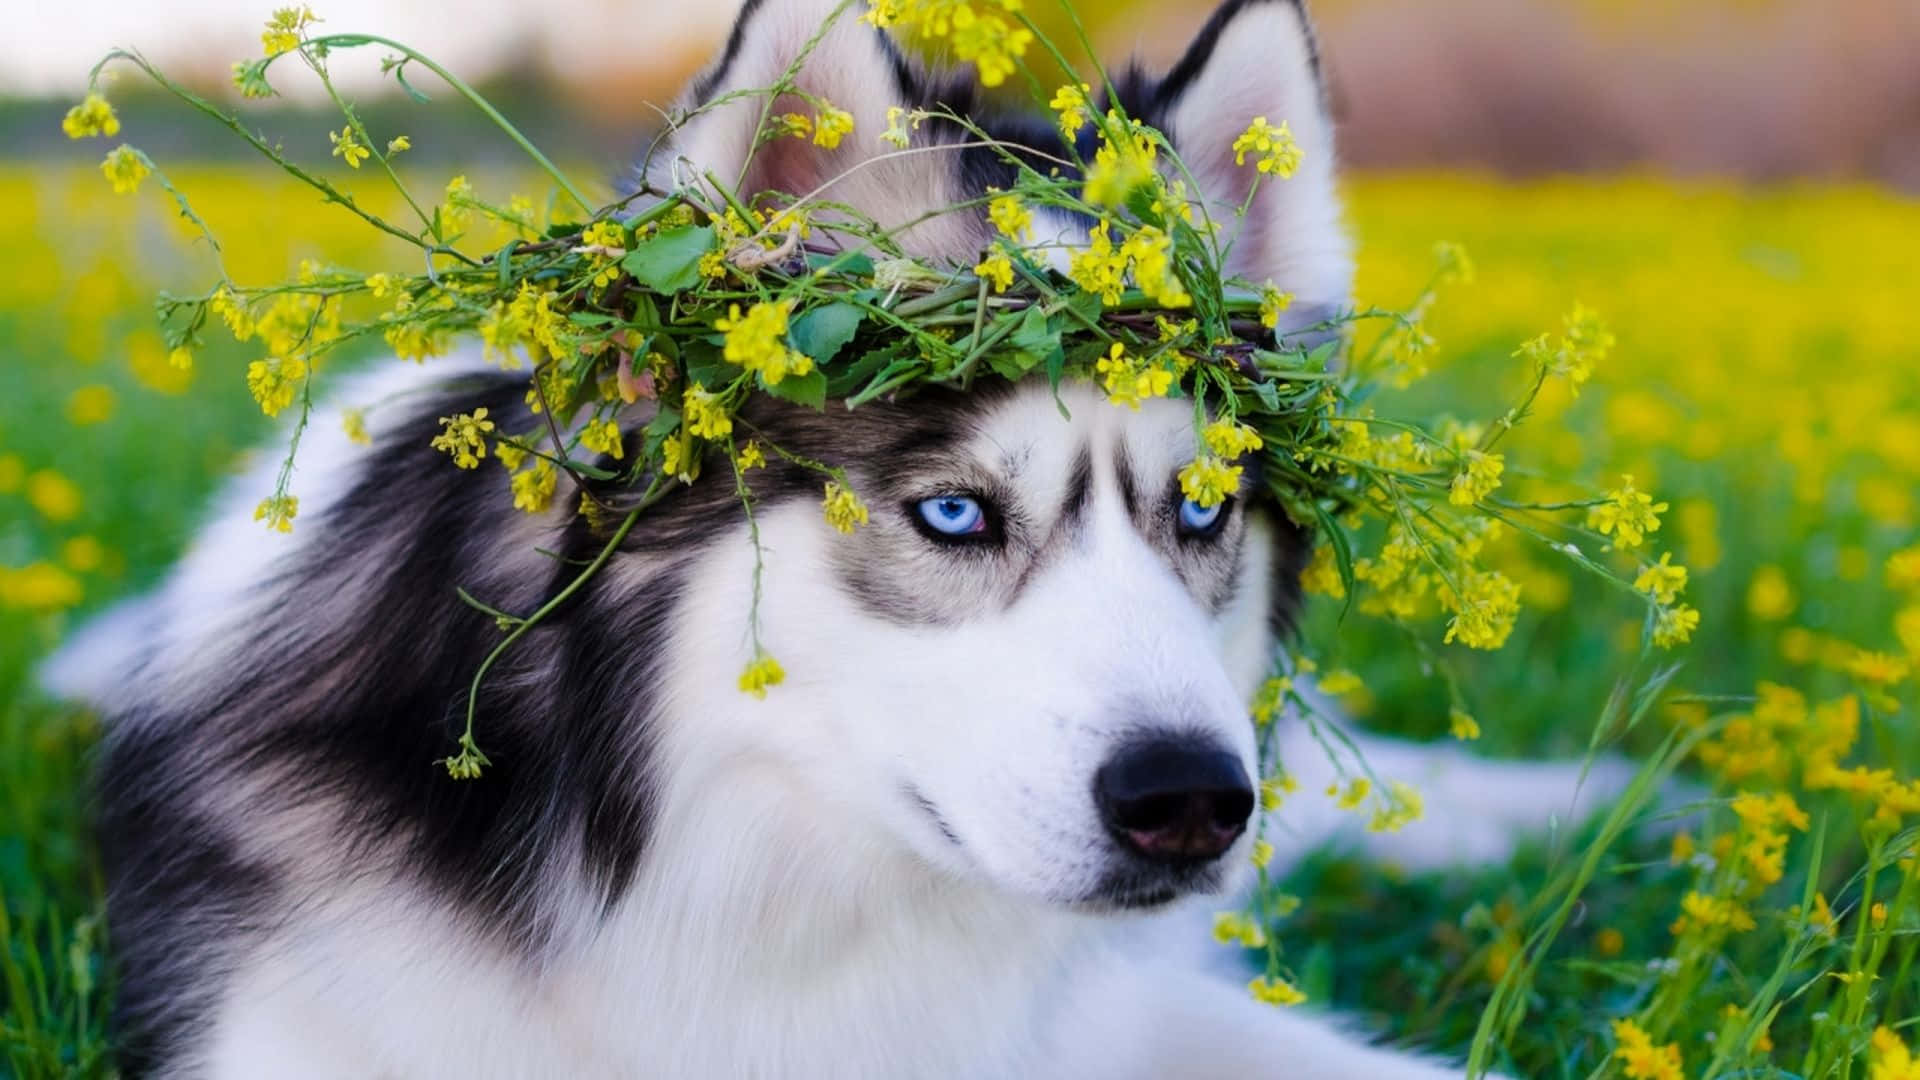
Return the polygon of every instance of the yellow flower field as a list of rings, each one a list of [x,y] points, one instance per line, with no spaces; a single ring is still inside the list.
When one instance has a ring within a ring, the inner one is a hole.
[[[1524,613],[1507,650],[1485,654],[1439,645],[1458,694],[1396,627],[1319,600],[1305,638],[1310,651],[1353,672],[1342,700],[1376,726],[1431,737],[1472,739],[1490,754],[1582,754],[1596,744],[1675,759],[1707,803],[1657,836],[1603,827],[1560,834],[1507,872],[1454,881],[1401,881],[1333,859],[1316,861],[1279,886],[1312,902],[1270,925],[1308,999],[1361,1009],[1399,1036],[1481,1054],[1481,1062],[1525,1076],[1905,1076],[1920,1009],[1920,887],[1911,828],[1920,818],[1920,752],[1913,670],[1920,661],[1920,344],[1912,312],[1920,287],[1920,204],[1869,188],[1746,189],[1640,178],[1509,183],[1463,174],[1360,176],[1347,189],[1361,249],[1360,302],[1400,307],[1428,285],[1439,241],[1466,251],[1473,280],[1446,285],[1421,330],[1435,342],[1402,362],[1430,368],[1393,411],[1490,423],[1527,389],[1529,367],[1513,353],[1580,303],[1606,320],[1618,343],[1582,387],[1554,379],[1503,448],[1504,475],[1487,465],[1466,480],[1555,501],[1547,475],[1578,478],[1586,492],[1631,487],[1665,504],[1658,535],[1673,561],[1643,568],[1617,552],[1585,552],[1658,590],[1682,584],[1702,619],[1690,646],[1642,657],[1642,605],[1514,535],[1496,543],[1490,563],[1520,584]],[[225,341],[195,356],[170,355],[155,329],[150,300],[159,289],[204,291],[213,256],[149,177],[135,197],[116,196],[99,169],[36,170],[0,169],[0,238],[11,259],[0,279],[0,348],[9,391],[0,402],[0,694],[0,837],[25,836],[17,851],[0,850],[0,1000],[11,1004],[0,1042],[21,1074],[98,1066],[101,1043],[97,904],[71,788],[91,732],[87,718],[27,702],[28,671],[76,617],[153,578],[178,551],[212,487],[269,429],[246,385],[251,354]],[[236,281],[257,285],[289,276],[302,258],[373,271],[402,253],[281,174],[182,166],[168,172],[228,247],[219,254]],[[470,177],[489,201],[544,190],[534,181]],[[1616,688],[1653,680],[1659,694],[1608,704]],[[370,182],[361,198],[378,214],[395,198]]]

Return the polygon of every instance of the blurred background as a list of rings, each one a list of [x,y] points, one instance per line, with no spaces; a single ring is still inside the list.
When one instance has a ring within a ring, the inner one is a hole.
[[[1584,302],[1614,326],[1619,348],[1577,399],[1556,384],[1507,450],[1515,482],[1543,472],[1609,488],[1626,472],[1672,505],[1662,539],[1693,572],[1688,597],[1706,616],[1678,685],[1706,694],[1749,694],[1762,677],[1820,692],[1852,685],[1849,664],[1864,651],[1920,663],[1920,600],[1882,576],[1889,554],[1914,543],[1920,449],[1920,3],[1908,0],[1324,0],[1313,4],[1342,142],[1362,304],[1406,305],[1432,276],[1436,242],[1461,243],[1478,266],[1474,282],[1447,288],[1424,322],[1433,376],[1410,389],[1411,408],[1484,420],[1498,416],[1525,382],[1512,350]],[[186,371],[168,363],[151,307],[159,289],[205,290],[212,264],[156,184],[116,197],[97,168],[112,140],[68,141],[60,117],[85,92],[87,67],[112,45],[136,46],[376,210],[396,201],[371,169],[351,172],[329,155],[326,131],[340,123],[309,79],[285,69],[280,102],[240,102],[228,81],[233,60],[257,56],[268,5],[229,1],[29,3],[10,8],[0,50],[0,680],[0,925],[15,1020],[0,1027],[12,1061],[68,1062],[98,1051],[97,884],[81,828],[80,780],[94,732],[90,717],[28,701],[29,667],[83,614],[151,580],[179,553],[210,491],[269,430],[242,384],[247,350],[213,338]],[[471,80],[577,178],[607,180],[638,154],[662,107],[722,42],[737,3],[338,0],[317,5],[326,31],[370,31],[409,42]],[[1398,1034],[1459,1045],[1516,944],[1514,917],[1540,867],[1443,881],[1396,882],[1332,858],[1302,870],[1297,891],[1346,897],[1303,912],[1287,943],[1315,998],[1360,1009]],[[1584,751],[1602,702],[1631,664],[1639,610],[1516,542],[1495,553],[1531,612],[1503,653],[1453,656],[1488,753],[1533,755]],[[261,170],[238,139],[124,72],[110,87],[128,141],[150,153],[215,230],[235,278],[258,285],[292,273],[303,257],[372,272],[398,251],[282,174]],[[334,68],[376,136],[409,135],[408,167],[429,191],[462,173],[489,202],[547,191],[511,147],[448,92],[422,106],[392,91],[369,50],[339,57]],[[1395,631],[1349,621],[1324,604],[1306,638],[1312,649],[1366,677],[1345,704],[1377,726],[1430,737],[1447,731],[1447,691]],[[1594,886],[1592,919],[1567,931],[1564,949],[1626,958],[1654,956],[1679,886],[1645,869]],[[1087,0],[1079,5],[1105,58],[1171,62],[1212,7],[1192,0]],[[1612,983],[1571,967],[1523,1034],[1543,1061],[1576,1060],[1593,1045],[1592,1005]],[[1903,727],[1879,752],[1913,755],[1914,733]],[[1052,0],[1027,0],[1036,17],[1059,27]]]

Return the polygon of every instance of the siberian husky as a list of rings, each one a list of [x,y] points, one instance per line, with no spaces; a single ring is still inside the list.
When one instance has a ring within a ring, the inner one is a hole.
[[[763,700],[740,692],[755,555],[731,484],[694,483],[648,512],[601,574],[493,669],[478,703],[485,775],[458,782],[433,763],[451,752],[474,671],[500,633],[456,588],[512,611],[535,608],[605,542],[566,496],[540,517],[515,512],[499,475],[455,470],[429,445],[438,417],[478,407],[525,427],[524,375],[440,361],[378,370],[336,390],[340,403],[386,401],[363,448],[318,415],[300,459],[300,523],[288,538],[263,532],[248,511],[272,477],[245,476],[165,583],[86,629],[47,669],[49,688],[97,706],[110,721],[98,781],[124,1067],[157,1077],[1143,1077],[1412,1078],[1459,1074],[1431,1057],[1376,1047],[1321,1015],[1257,1004],[1205,933],[1206,917],[1247,883],[1256,741],[1246,706],[1295,610],[1308,536],[1249,487],[1215,513],[1184,503],[1174,476],[1195,452],[1190,408],[1161,399],[1131,412],[1082,387],[1018,386],[817,413],[762,400],[748,418],[793,453],[844,466],[873,519],[849,537],[822,521],[816,477],[775,460],[754,482],[764,566],[760,637],[788,674]],[[1335,191],[1333,138],[1305,13],[1288,0],[1228,0],[1171,72],[1118,80],[1126,108],[1169,133],[1209,199],[1231,211],[1249,190],[1229,147],[1253,115],[1287,119],[1306,154],[1297,176],[1259,190],[1234,248],[1232,272],[1292,291],[1306,320],[1347,303],[1351,261]],[[876,141],[890,106],[950,105],[1012,142],[1059,148],[1050,122],[993,116],[963,79],[930,78],[875,29],[843,17],[798,68],[801,87],[854,113],[855,133],[837,150],[781,139],[747,160],[762,102],[750,98],[696,115],[654,160],[744,178],[743,190],[812,191],[895,225],[1010,183],[1007,166],[930,121],[905,155]],[[1410,868],[1504,857],[1516,833],[1574,813],[1579,766],[1496,764],[1456,751],[1361,737],[1374,769],[1422,789],[1429,819],[1359,843]],[[829,0],[748,0],[722,55],[690,92],[690,104],[776,82],[834,6]],[[1283,758],[1307,788],[1267,828],[1283,865],[1351,820],[1316,797],[1330,770],[1296,717],[1284,719]],[[907,234],[918,256],[968,266],[990,238],[982,217],[949,214]]]

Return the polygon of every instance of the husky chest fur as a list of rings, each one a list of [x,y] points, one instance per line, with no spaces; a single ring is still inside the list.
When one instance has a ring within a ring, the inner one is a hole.
[[[549,514],[518,514],[498,478],[449,469],[429,445],[439,417],[484,406],[508,429],[529,425],[523,380],[470,363],[378,370],[336,391],[345,405],[389,400],[365,449],[320,415],[302,457],[300,526],[290,538],[262,538],[245,509],[262,478],[247,478],[157,592],[104,618],[55,660],[49,685],[97,703],[111,719],[99,780],[124,1060],[131,1073],[171,1076],[1422,1076],[1442,1073],[1249,1000],[1240,986],[1154,938],[1159,923],[1203,948],[1182,901],[1230,890],[1244,877],[1256,751],[1244,705],[1292,611],[1306,537],[1260,497],[1257,476],[1220,507],[1186,501],[1174,476],[1196,454],[1190,406],[1164,400],[1119,409],[1085,386],[1005,385],[819,414],[761,399],[740,418],[794,454],[840,465],[872,510],[869,525],[845,537],[821,519],[817,475],[778,459],[755,474],[751,521],[727,483],[685,485],[646,512],[598,575],[490,671],[477,702],[485,773],[457,782],[437,767],[463,726],[469,682],[500,634],[456,589],[523,612],[553,596],[608,540],[581,498],[618,504],[632,492],[562,490]],[[1332,189],[1332,142],[1303,13],[1283,0],[1229,0],[1170,74],[1121,80],[1127,110],[1168,132],[1223,219],[1248,198],[1249,170],[1234,168],[1230,143],[1253,114],[1287,117],[1306,154],[1300,174],[1253,197],[1228,270],[1293,291],[1302,320],[1345,303],[1350,266]],[[922,153],[882,154],[888,107],[949,103],[1014,142],[1059,150],[1052,125],[973,111],[972,87],[919,74],[879,32],[843,17],[798,67],[800,86],[851,111],[859,136],[835,151],[788,139],[750,155],[760,102],[741,98],[676,130],[658,165],[742,176],[742,190],[814,191],[893,226],[1010,182],[1007,166],[934,121],[912,135]],[[777,81],[834,6],[817,0],[749,0],[720,60],[692,92],[702,102]],[[904,234],[920,257],[965,266],[989,238],[983,218],[948,214]],[[1437,801],[1496,782],[1490,773],[1380,744]],[[757,586],[761,643],[787,673],[764,699],[739,692]],[[1041,217],[1042,243],[1084,243],[1086,222]],[[1496,828],[1535,811],[1517,795],[1513,812],[1471,818]],[[1422,863],[1453,849],[1437,844],[1400,854]]]

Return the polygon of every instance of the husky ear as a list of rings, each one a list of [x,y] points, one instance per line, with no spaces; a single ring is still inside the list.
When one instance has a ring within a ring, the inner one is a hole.
[[[829,184],[816,200],[849,206],[889,229],[963,201],[960,181],[947,154],[914,154],[875,162],[897,148],[879,140],[890,107],[914,104],[920,95],[913,69],[885,35],[857,18],[864,5],[832,0],[746,0],[719,61],[693,84],[676,113],[690,115],[651,156],[649,181],[659,190],[672,190],[678,178],[710,172],[746,198],[772,191],[803,198]],[[812,118],[817,110],[804,93],[852,114],[854,127],[831,149],[811,139],[782,134],[755,145],[768,96],[758,92],[779,84],[796,63],[795,89],[772,102],[769,114],[798,113]],[[927,258],[971,261],[987,238],[975,215],[948,214],[931,219],[898,238],[915,254]]]
[[[1349,301],[1353,259],[1336,192],[1333,130],[1320,80],[1312,30],[1299,0],[1229,0],[1211,17],[1185,55],[1157,86],[1147,115],[1165,130],[1198,182],[1214,219],[1229,221],[1258,176],[1261,184],[1237,236],[1227,270],[1256,283],[1270,279],[1298,299],[1294,322],[1317,320]],[[1297,172],[1288,180],[1258,173],[1252,159],[1236,166],[1233,142],[1257,115],[1288,124],[1303,155]]]

